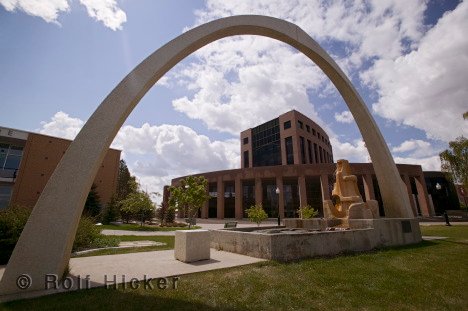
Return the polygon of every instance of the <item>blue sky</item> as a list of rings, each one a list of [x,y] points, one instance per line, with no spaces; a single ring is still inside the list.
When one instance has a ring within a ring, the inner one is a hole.
[[[104,0],[44,0],[38,4],[31,0],[0,0],[0,125],[72,139],[104,98],[128,72],[151,53],[184,31],[202,23],[221,17],[240,14],[261,14],[282,18],[297,24],[320,43],[350,77],[374,116],[397,162],[420,164],[427,170],[440,170],[438,153],[447,147],[447,142],[468,133],[467,124],[460,115],[468,109],[468,36],[464,33],[468,27],[468,3],[456,1],[405,1],[401,0],[357,1],[256,1],[252,0],[232,1],[212,0],[200,1]],[[196,172],[240,167],[238,133],[242,130],[273,118],[291,109],[297,109],[316,121],[330,134],[335,157],[363,163],[369,160],[359,131],[346,106],[330,82],[311,61],[290,47],[270,39],[251,36],[243,36],[224,39],[206,46],[179,64],[151,89],[132,113],[112,145],[123,150],[123,157],[144,188],[157,192],[174,177]]]

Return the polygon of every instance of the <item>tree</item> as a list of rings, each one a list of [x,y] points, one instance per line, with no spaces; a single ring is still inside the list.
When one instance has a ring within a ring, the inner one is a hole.
[[[247,214],[248,217],[251,222],[255,222],[259,226],[262,221],[267,219],[268,217],[267,213],[264,210],[261,204],[257,204],[250,207],[250,208],[246,210]]]
[[[119,203],[116,198],[116,195],[112,195],[112,196],[109,202],[105,208],[103,212],[102,221],[105,224],[109,224],[110,222],[117,221],[119,214]]]
[[[166,224],[170,224],[174,223],[175,219],[175,209],[171,208],[167,208],[166,212],[164,216],[164,223]]]
[[[169,209],[179,209],[183,215],[189,218],[189,229],[193,219],[197,215],[198,211],[205,203],[209,199],[209,195],[207,194],[207,190],[208,181],[202,176],[190,176],[181,180],[179,187],[170,187]]]
[[[318,211],[309,205],[307,205],[300,207],[297,211],[301,219],[309,219],[314,217],[318,215]]]
[[[119,166],[119,170],[117,182],[117,201],[121,201],[127,198],[130,193],[138,192],[138,184],[135,177],[131,175],[126,164],[124,160],[120,160]]]
[[[120,212],[121,212],[122,219],[128,223],[130,219],[138,219],[141,223],[142,226],[145,221],[151,220],[154,216],[154,205],[149,196],[147,192],[135,192],[129,194],[126,199],[125,199],[120,202],[121,204]]]
[[[468,139],[462,136],[453,141],[449,142],[449,148],[441,153],[440,152],[441,166],[442,171],[447,172],[450,179],[456,184],[461,184],[468,191]]]
[[[124,207],[122,204],[119,210],[121,219],[123,220],[121,221],[128,224],[133,217],[134,212],[130,205],[129,206],[125,205]]]
[[[160,221],[161,226],[165,226],[174,222],[175,218],[175,208],[170,208],[166,203],[162,203],[161,207],[157,210],[157,217]]]
[[[167,210],[168,209],[166,204],[164,203],[162,203],[160,207],[157,209],[156,213],[156,217],[160,222],[161,226],[163,226],[165,222],[165,217]]]
[[[100,202],[100,198],[96,190],[97,186],[93,184],[86,200],[83,212],[88,216],[92,217],[96,217],[97,216],[101,213],[101,209],[102,207]]]

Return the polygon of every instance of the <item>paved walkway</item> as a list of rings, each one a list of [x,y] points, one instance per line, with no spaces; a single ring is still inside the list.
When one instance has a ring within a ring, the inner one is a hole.
[[[420,226],[435,226],[433,225],[442,226],[440,225],[444,226],[446,225],[445,221],[441,222],[419,222]],[[457,221],[450,221],[450,224],[453,226],[467,226],[468,224],[468,222],[462,221],[464,222],[460,221],[456,222]]]
[[[223,229],[225,222],[234,221],[238,222],[237,227],[251,227],[257,225],[247,220],[222,219],[224,220],[212,219],[197,219],[197,226],[199,226],[203,229],[210,230]],[[105,229],[101,232],[106,235],[122,235],[145,236],[174,236],[176,231],[139,231],[117,230],[111,230]],[[265,221],[260,224],[261,227],[273,226],[277,226],[277,219],[273,220],[269,220]],[[181,222],[181,220],[177,220]]]
[[[436,240],[440,240],[447,239],[447,237],[437,236],[422,236],[422,239],[428,241]]]
[[[112,230],[104,229],[103,231],[102,229],[102,234],[107,235],[122,235],[141,236],[173,236],[175,235],[175,231],[139,231],[119,230]]]
[[[203,227],[201,229],[212,230],[220,229],[224,228],[224,223],[228,221],[234,221],[238,222],[237,227],[251,227],[257,225],[247,220],[243,220],[225,219],[221,220],[215,219],[197,219],[197,226]],[[101,232],[106,235],[123,235],[146,236],[174,236],[176,231],[139,231],[117,230],[108,230],[106,229]],[[270,219],[266,221],[261,223],[260,227],[271,226],[277,226],[277,220]],[[422,226],[445,225],[445,221],[443,222],[420,222],[421,227]],[[458,222],[452,221],[451,224],[456,226],[463,225],[468,225],[468,222]]]
[[[255,258],[238,254],[211,249],[211,259],[190,263],[184,263],[174,259],[174,250],[135,253],[112,255],[77,258],[70,259],[70,272],[71,276],[66,286],[71,282],[71,288],[67,290],[62,286],[56,289],[22,294],[19,296],[0,296],[0,302],[3,301],[41,296],[65,291],[98,287],[129,282],[133,278],[142,281],[151,278],[168,278],[168,290],[172,288],[174,280],[172,276],[179,276],[178,283],[184,283],[184,275],[199,272],[239,266],[250,264],[263,261],[264,259]],[[0,266],[0,278],[2,277],[5,266]],[[152,283],[157,291],[157,284],[154,280]],[[143,282],[139,282],[140,287],[144,286]],[[85,279],[89,274],[89,282]]]

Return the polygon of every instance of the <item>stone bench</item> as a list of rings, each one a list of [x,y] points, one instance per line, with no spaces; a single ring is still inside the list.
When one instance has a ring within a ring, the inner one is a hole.
[[[185,218],[185,222],[190,225],[194,225],[195,227],[196,223],[196,218],[190,218],[192,219],[188,218]]]
[[[187,263],[197,261],[210,259],[210,234],[209,230],[203,230],[200,229],[196,230],[179,230],[175,232],[175,238],[174,255],[177,260]]]
[[[225,228],[236,228],[237,226],[237,222],[233,221],[229,222],[225,222],[224,227]]]

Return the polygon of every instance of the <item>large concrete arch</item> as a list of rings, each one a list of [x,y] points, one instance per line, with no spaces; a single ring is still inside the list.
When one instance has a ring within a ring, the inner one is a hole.
[[[15,282],[20,274],[28,274],[32,279],[32,285],[27,291],[43,290],[45,274],[62,274],[68,263],[76,231],[86,197],[88,191],[106,152],[124,121],[145,94],[166,72],[191,53],[215,40],[234,35],[257,35],[269,37],[287,43],[303,53],[319,66],[335,85],[343,97],[359,128],[372,160],[380,188],[387,217],[397,217],[412,218],[409,200],[390,152],[373,118],[360,96],[344,73],[326,52],[298,26],[280,19],[263,16],[246,15],[229,17],[213,21],[195,28],[181,35],[154,52],[127,75],[105,99],[86,123],[63,157],[41,195],[24,229],[8,264],[0,284],[0,293],[5,294],[20,292]]]

